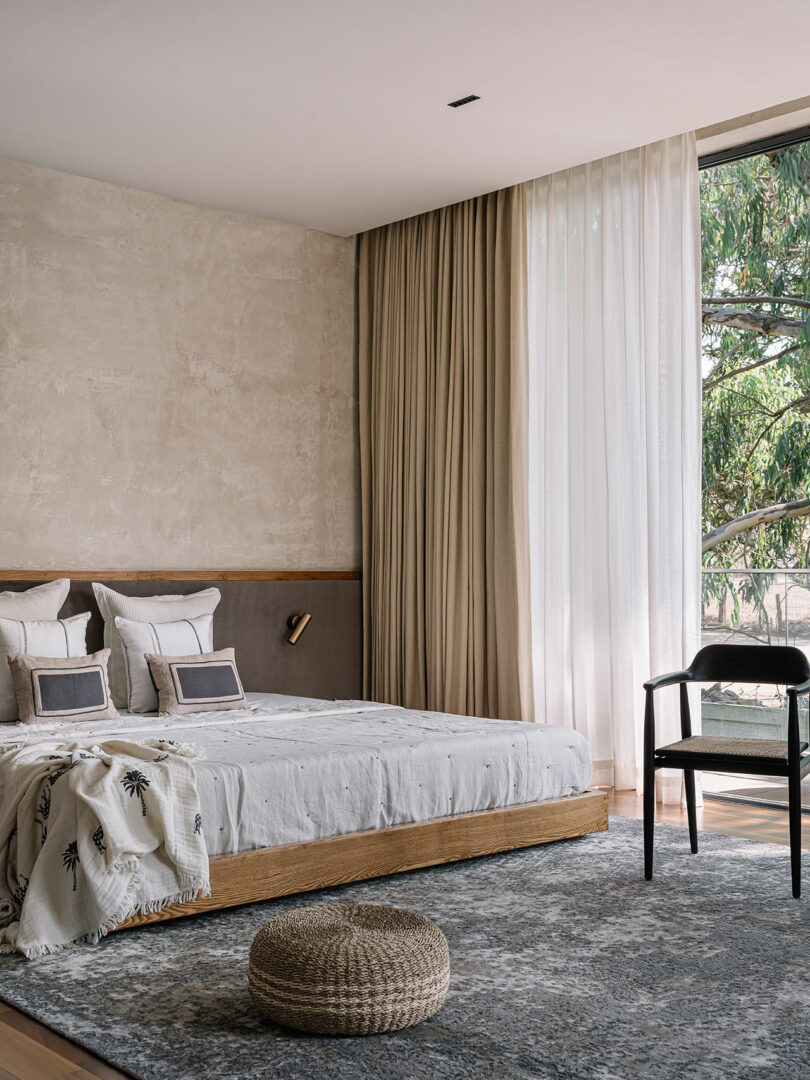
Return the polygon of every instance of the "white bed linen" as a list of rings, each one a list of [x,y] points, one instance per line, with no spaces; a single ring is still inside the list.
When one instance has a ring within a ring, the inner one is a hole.
[[[194,761],[208,853],[214,855],[302,841],[449,815],[577,794],[586,791],[592,775],[588,742],[575,731],[562,727],[416,711],[367,702],[333,702],[271,694],[248,694],[250,709],[167,718],[122,713],[119,720],[67,725],[2,726],[0,744],[34,740],[69,725],[72,739],[124,733],[131,738],[150,735],[197,744],[205,756]]]

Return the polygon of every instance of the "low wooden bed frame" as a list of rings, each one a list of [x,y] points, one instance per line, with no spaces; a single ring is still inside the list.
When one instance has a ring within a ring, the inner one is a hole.
[[[579,836],[608,829],[608,798],[604,792],[587,792],[580,795],[458,815],[322,839],[213,857],[210,862],[212,896],[166,907],[158,912],[135,916],[118,925],[122,929],[184,916],[475,857]]]
[[[22,588],[65,576],[73,582],[62,616],[88,610],[92,612],[87,641],[89,653],[101,647],[102,622],[89,585],[93,580],[107,583],[119,591],[136,595],[195,591],[215,583],[223,594],[215,621],[215,648],[235,645],[242,677],[247,685],[261,685],[267,670],[273,670],[275,691],[330,699],[362,696],[362,609],[359,571],[42,571],[0,570],[0,588]],[[118,929],[209,911],[583,835],[608,829],[607,794],[591,791],[582,795],[512,806],[210,858],[212,896],[125,920]],[[294,648],[287,643],[289,613],[305,611],[313,613],[312,627]]]

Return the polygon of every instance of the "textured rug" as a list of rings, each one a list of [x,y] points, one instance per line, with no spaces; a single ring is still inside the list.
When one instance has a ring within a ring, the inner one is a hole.
[[[610,832],[112,935],[100,944],[32,961],[0,955],[0,997],[140,1080],[379,1080],[451,1080],[691,1078],[718,1080],[789,1080],[810,1075],[810,901],[791,899],[787,848],[721,836],[701,836],[701,854],[690,856],[685,829],[657,827],[656,878],[643,881],[640,822],[614,817]],[[391,903],[436,919],[450,942],[452,973],[447,1005],[432,1019],[406,1031],[368,1038],[330,1039],[279,1029],[253,1007],[246,988],[249,943],[263,922],[282,911],[315,902]],[[810,856],[804,871],[810,894]]]

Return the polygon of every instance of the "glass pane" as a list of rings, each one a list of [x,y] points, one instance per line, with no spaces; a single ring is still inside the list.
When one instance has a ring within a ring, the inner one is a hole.
[[[810,573],[789,570],[768,572],[728,570],[703,572],[702,611],[702,644],[723,643],[736,644],[789,645],[800,648],[810,657]],[[727,737],[785,739],[787,720],[784,687],[743,683],[719,683],[701,688],[702,734]],[[788,794],[785,778],[703,773],[703,794],[747,801],[751,800],[786,809]],[[800,699],[800,727],[803,738],[810,742],[810,720],[808,716],[808,699]],[[809,777],[803,784],[803,805],[810,811],[810,781]]]

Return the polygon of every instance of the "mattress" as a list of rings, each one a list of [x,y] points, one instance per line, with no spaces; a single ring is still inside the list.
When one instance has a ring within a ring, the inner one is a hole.
[[[197,745],[202,755],[195,762],[206,844],[210,856],[333,836],[439,817],[579,794],[587,790],[591,775],[591,758],[587,740],[569,728],[411,710],[364,701],[333,702],[268,694],[248,694],[249,709],[164,718],[124,714],[116,721],[76,724],[8,727],[0,733],[0,743],[30,741],[56,730],[70,740],[125,734],[131,738],[155,735]]]

